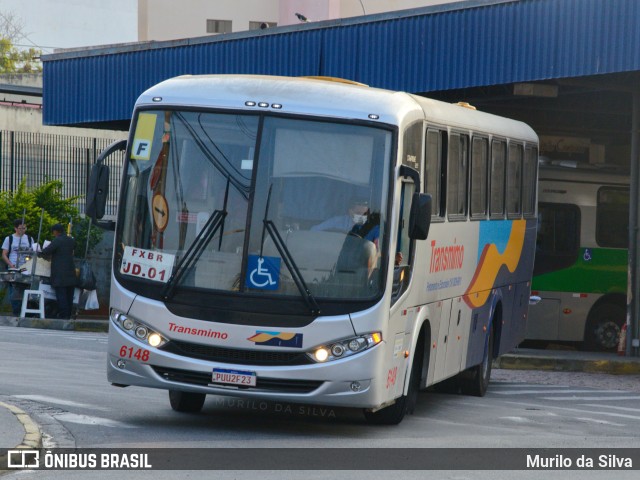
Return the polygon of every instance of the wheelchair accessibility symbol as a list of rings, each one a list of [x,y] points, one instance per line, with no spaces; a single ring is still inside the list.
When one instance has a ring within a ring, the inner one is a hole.
[[[277,290],[279,287],[279,276],[281,259],[278,257],[261,257],[258,255],[249,255],[248,260],[246,282],[246,286],[253,289],[272,290]]]
[[[592,260],[591,251],[590,249],[586,248],[584,251],[583,258],[585,262],[588,262]]]

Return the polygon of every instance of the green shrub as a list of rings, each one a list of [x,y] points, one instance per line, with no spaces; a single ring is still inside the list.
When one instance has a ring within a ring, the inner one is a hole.
[[[51,228],[54,224],[59,223],[66,226],[72,224],[71,233],[77,241],[76,256],[83,257],[85,252],[89,219],[81,217],[75,205],[79,197],[64,198],[62,194],[63,184],[61,180],[48,180],[41,184],[30,189],[26,188],[26,181],[24,178],[14,191],[0,191],[0,242],[8,235],[14,233],[13,221],[23,217],[28,229],[27,233],[42,245],[43,241],[52,239]],[[89,242],[89,251],[99,243],[102,237],[102,230],[98,228],[91,228]],[[40,230],[41,218],[42,226]]]

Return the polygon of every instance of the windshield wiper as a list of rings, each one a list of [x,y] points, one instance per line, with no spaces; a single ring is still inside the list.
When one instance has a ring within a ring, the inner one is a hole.
[[[214,237],[216,233],[223,224],[227,214],[226,210],[215,210],[203,228],[180,261],[169,279],[161,295],[165,301],[169,300],[172,296],[175,289],[185,275],[192,267],[202,254],[204,250]]]
[[[202,230],[196,237],[185,254],[176,267],[168,281],[162,293],[162,297],[165,301],[170,299],[176,286],[180,283],[185,274],[189,271],[202,254],[204,250],[214,237],[220,228],[220,232],[218,250],[221,248],[224,231],[224,224],[227,213],[227,207],[230,183],[228,178],[224,197],[222,210],[215,210],[204,226]]]
[[[320,314],[320,308],[314,297],[303,278],[297,265],[284,241],[278,231],[273,221],[268,219],[268,213],[271,196],[272,185],[270,185],[265,211],[265,215],[263,221],[262,239],[260,253],[260,258],[263,258],[263,251],[265,236],[265,232],[269,233],[282,259],[292,275],[292,278],[303,299],[309,308],[312,316],[316,316]]]

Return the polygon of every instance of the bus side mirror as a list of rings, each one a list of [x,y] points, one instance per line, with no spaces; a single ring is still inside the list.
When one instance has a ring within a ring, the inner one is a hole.
[[[91,170],[86,198],[85,213],[92,221],[92,223],[104,229],[111,230],[115,230],[115,222],[111,221],[100,222],[99,220],[105,216],[107,199],[109,190],[109,167],[104,162],[107,157],[116,152],[126,150],[126,140],[122,140],[113,143],[101,152]]]
[[[431,210],[432,198],[430,194],[418,193],[413,194],[409,220],[409,230],[408,232],[409,238],[417,240],[425,240],[428,236],[431,219]]]
[[[86,203],[85,212],[94,222],[103,217],[105,213],[109,181],[109,166],[102,164],[94,164],[91,170],[86,199]]]

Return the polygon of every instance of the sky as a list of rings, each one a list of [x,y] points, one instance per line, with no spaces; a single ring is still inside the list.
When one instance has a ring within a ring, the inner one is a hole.
[[[21,20],[26,37],[15,43],[20,48],[37,47],[45,53],[53,53],[55,48],[71,48],[120,43],[137,42],[137,0],[0,0],[0,14],[12,13]]]

